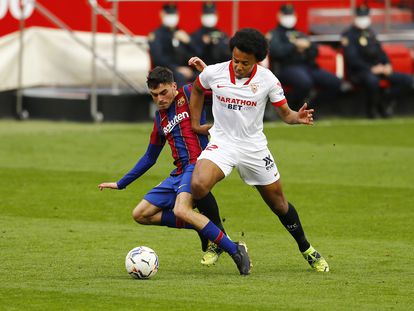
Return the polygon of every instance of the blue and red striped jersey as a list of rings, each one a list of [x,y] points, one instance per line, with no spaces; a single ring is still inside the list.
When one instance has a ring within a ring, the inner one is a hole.
[[[191,123],[189,105],[189,101],[192,85],[186,85],[179,89],[172,105],[167,109],[157,111],[155,116],[153,129],[150,140],[150,144],[158,145],[163,144],[167,141],[170,146],[174,160],[174,164],[177,168],[170,174],[177,175],[183,173],[183,169],[186,165],[196,163],[198,157],[206,146],[208,142],[208,138],[203,135],[198,135],[193,132],[191,128]],[[201,124],[206,123],[205,110],[202,115]]]
[[[171,173],[171,175],[178,175],[182,173],[187,165],[196,163],[198,157],[203,149],[207,146],[208,140],[207,136],[195,134],[192,130],[190,117],[189,102],[192,86],[186,85],[179,89],[171,106],[165,110],[158,110],[155,116],[153,129],[150,138],[150,142],[146,152],[129,172],[121,179],[117,183],[119,189],[122,189],[145,173],[150,168],[154,165],[166,142],[170,145],[176,168]],[[201,124],[206,123],[206,114],[204,110],[201,117]],[[212,96],[207,94],[207,100]]]

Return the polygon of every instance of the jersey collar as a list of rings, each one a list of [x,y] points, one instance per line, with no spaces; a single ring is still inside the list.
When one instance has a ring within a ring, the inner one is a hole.
[[[233,84],[236,84],[235,77],[235,75],[233,67],[233,61],[230,61],[229,65],[230,79]],[[250,76],[248,80],[244,83],[244,85],[248,85],[255,75],[257,71],[257,64],[255,64],[252,71]]]

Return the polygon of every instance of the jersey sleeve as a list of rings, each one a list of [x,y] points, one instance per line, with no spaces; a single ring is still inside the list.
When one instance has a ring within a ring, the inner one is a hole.
[[[211,89],[210,83],[213,76],[213,67],[211,66],[207,66],[199,75],[197,78],[198,81],[203,90],[207,90]]]
[[[279,107],[287,103],[287,101],[281,84],[279,80],[272,74],[271,73],[269,80],[270,85],[269,96],[270,101],[274,107]]]
[[[150,137],[150,142],[147,149],[145,154],[140,158],[134,167],[117,182],[118,189],[123,189],[127,187],[131,183],[141,176],[151,168],[156,162],[164,146],[166,141],[165,137],[159,133],[159,128],[157,124],[157,117],[154,121],[154,125],[153,130]]]
[[[157,145],[149,144],[146,152],[139,160],[134,167],[117,182],[118,189],[123,189],[127,187],[131,183],[141,176],[147,171],[155,164],[160,153],[163,147],[162,145]]]

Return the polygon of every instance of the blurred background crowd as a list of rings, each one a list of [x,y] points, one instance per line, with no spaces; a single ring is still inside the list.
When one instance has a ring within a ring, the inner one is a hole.
[[[118,111],[123,110],[128,120],[147,119],[151,114],[151,105],[145,86],[146,73],[155,66],[165,66],[171,69],[179,86],[192,82],[198,73],[186,64],[189,58],[199,55],[208,65],[232,59],[227,43],[233,33],[240,28],[251,27],[259,29],[269,40],[269,55],[262,65],[274,72],[281,82],[290,106],[296,110],[306,101],[318,111],[338,115],[358,115],[370,118],[387,118],[397,114],[414,113],[413,61],[414,57],[414,1],[405,0],[267,1],[95,1],[79,0],[64,4],[49,0],[0,1],[0,117],[16,116],[21,118],[51,116],[50,109],[58,110],[57,118],[74,118],[82,112],[95,121],[123,119]],[[274,118],[271,112],[264,117]]]

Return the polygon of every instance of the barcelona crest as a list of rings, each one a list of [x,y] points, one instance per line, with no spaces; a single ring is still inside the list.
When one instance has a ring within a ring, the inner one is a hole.
[[[177,106],[180,107],[183,105],[184,105],[185,101],[184,97],[180,97],[182,98],[179,98],[177,102]]]

